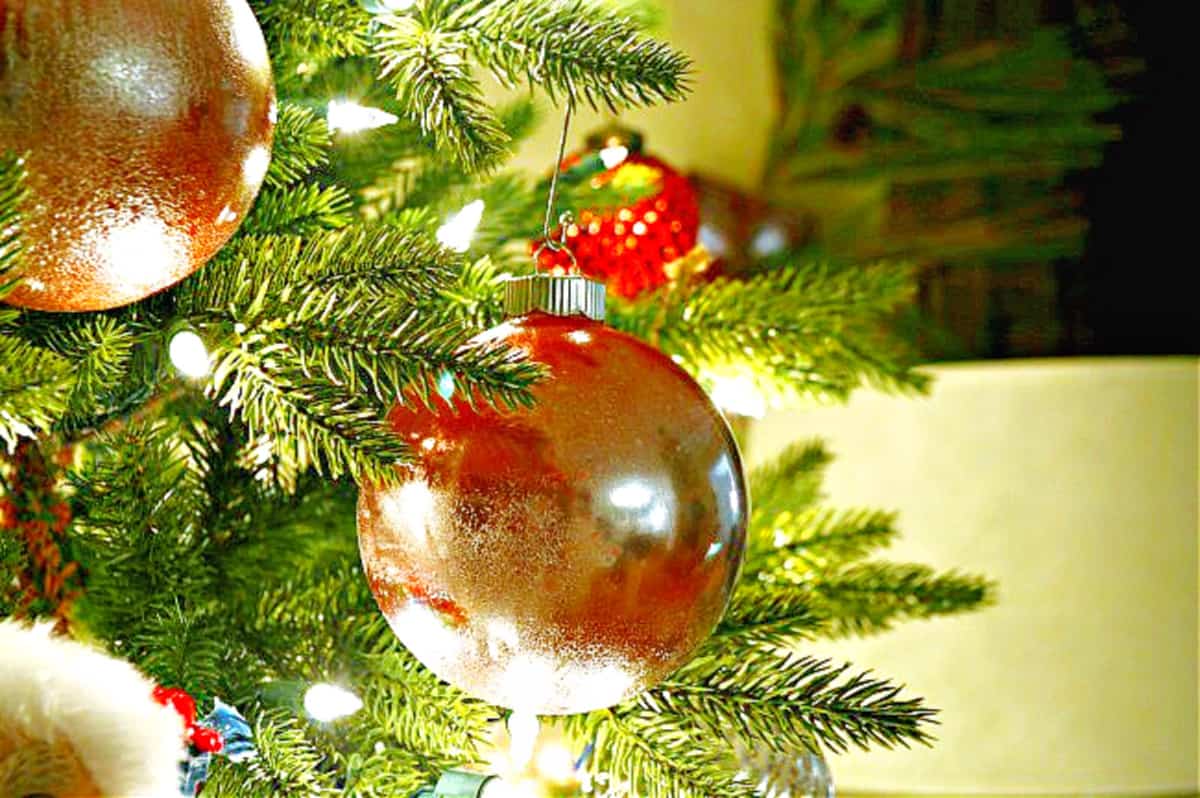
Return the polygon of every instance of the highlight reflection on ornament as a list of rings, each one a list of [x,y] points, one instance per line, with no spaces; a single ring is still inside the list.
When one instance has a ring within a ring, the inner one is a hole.
[[[364,485],[359,502],[359,541],[366,575],[383,613],[402,642],[440,677],[491,703],[539,714],[567,714],[608,706],[651,686],[679,667],[719,621],[737,576],[744,545],[747,504],[741,461],[724,420],[691,378],[657,350],[601,323],[534,312],[506,323],[481,336],[517,347],[548,367],[551,376],[534,387],[535,407],[506,413],[457,397],[432,411],[417,403],[397,406],[388,418],[394,432],[412,443],[416,461],[393,487]]]

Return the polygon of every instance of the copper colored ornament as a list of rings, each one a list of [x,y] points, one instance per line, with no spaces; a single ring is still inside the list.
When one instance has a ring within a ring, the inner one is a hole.
[[[588,141],[589,150],[569,156],[561,166],[566,181],[585,180],[598,197],[629,195],[638,199],[615,206],[599,205],[577,209],[575,222],[566,229],[566,243],[581,273],[607,283],[609,290],[628,299],[699,270],[708,262],[698,247],[699,213],[696,194],[688,179],[663,161],[643,152],[640,135],[617,127],[593,135]],[[546,249],[539,255],[539,267],[548,270],[568,270],[573,264],[569,254]]]
[[[397,405],[387,418],[394,432],[412,444],[417,460],[393,487],[363,486],[358,509],[359,544],[366,575],[381,609],[400,640],[437,675],[473,695],[501,706],[542,714],[576,713],[609,706],[657,683],[681,665],[720,620],[737,577],[744,548],[748,501],[740,457],[725,421],[691,377],[653,347],[597,321],[536,311],[514,318],[479,337],[479,342],[505,342],[547,366],[550,375],[534,388],[536,406],[502,413],[457,396],[432,411],[417,403]]]
[[[6,300],[15,305],[49,311],[94,311],[131,303],[172,285],[204,264],[232,235],[251,206],[269,165],[275,110],[274,88],[266,46],[256,20],[245,0],[0,0],[0,149],[26,154],[30,197],[23,207],[23,282]]]

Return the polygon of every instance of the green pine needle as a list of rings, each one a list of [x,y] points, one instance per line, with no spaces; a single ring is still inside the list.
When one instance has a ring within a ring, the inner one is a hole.
[[[285,102],[280,105],[274,140],[271,163],[266,176],[265,185],[269,188],[283,188],[294,184],[316,169],[328,164],[332,142],[327,122],[308,108],[292,103]]]

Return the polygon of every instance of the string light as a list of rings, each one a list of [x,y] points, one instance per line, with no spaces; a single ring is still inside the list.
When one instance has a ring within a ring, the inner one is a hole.
[[[448,218],[444,224],[437,230],[436,236],[438,241],[444,246],[456,252],[462,253],[468,250],[481,222],[486,203],[481,199],[476,199]]]
[[[620,145],[614,145],[601,149],[599,156],[606,169],[612,169],[625,161],[629,155],[629,150],[626,146]]]
[[[307,713],[316,720],[322,722],[329,722],[355,714],[362,708],[363,703],[359,697],[345,688],[333,684],[317,683],[308,689],[304,697],[304,706]]]
[[[510,761],[517,771],[523,770],[532,758],[541,725],[536,715],[529,713],[517,711],[510,716],[507,723],[510,739]]]
[[[364,6],[373,13],[392,13],[405,11],[416,5],[417,0],[364,0]]]
[[[788,241],[786,230],[776,223],[772,222],[767,222],[757,229],[750,243],[751,253],[757,257],[766,257],[781,251],[787,247]]]
[[[326,115],[327,124],[331,131],[351,134],[386,126],[398,122],[398,116],[381,109],[362,105],[352,100],[344,99],[336,99],[329,102]]]
[[[712,379],[712,387],[709,393],[714,404],[727,413],[759,419],[765,415],[767,410],[766,399],[751,377],[743,375],[729,377],[717,377]]]
[[[208,375],[211,366],[209,354],[203,340],[194,332],[190,330],[181,330],[172,337],[168,349],[169,356],[172,363],[179,372],[188,377],[199,379]]]

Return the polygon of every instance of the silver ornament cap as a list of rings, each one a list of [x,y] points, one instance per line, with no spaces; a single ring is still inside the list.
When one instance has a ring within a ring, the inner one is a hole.
[[[541,273],[533,275],[512,278],[505,285],[504,310],[508,317],[521,316],[533,311],[539,311],[558,316],[581,315],[595,321],[605,321],[606,285],[577,274],[559,274]]]

